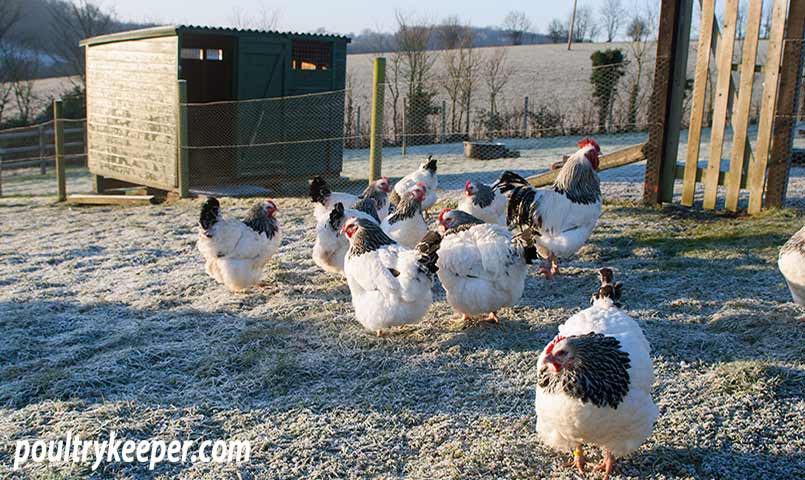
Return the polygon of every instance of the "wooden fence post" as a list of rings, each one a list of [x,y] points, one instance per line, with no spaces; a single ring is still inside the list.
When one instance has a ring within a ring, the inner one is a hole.
[[[369,183],[381,177],[382,163],[383,131],[383,115],[384,101],[385,79],[385,58],[377,57],[374,62],[372,103],[370,137]]]
[[[57,182],[57,200],[61,202],[66,200],[66,186],[64,154],[64,133],[62,117],[62,100],[54,100],[53,107],[54,153]]]
[[[361,121],[361,108],[358,104],[356,111],[356,115],[355,138],[355,145],[356,149],[361,147],[361,131],[360,127]]]
[[[766,207],[781,208],[785,200],[791,162],[791,151],[796,123],[796,107],[801,100],[797,98],[800,94],[802,65],[801,60],[803,33],[803,27],[805,23],[805,2],[791,2],[784,40],[784,47],[776,116],[774,124],[772,147],[769,162],[764,203]]]
[[[441,124],[440,143],[446,143],[446,101],[443,100],[441,110]]]
[[[528,138],[528,124],[529,102],[529,97],[525,95],[524,100],[524,110],[522,124],[522,135],[524,138]]]
[[[44,125],[39,125],[37,131],[38,129],[38,144],[40,164],[40,174],[45,176],[47,172],[46,168],[45,149],[45,136]]]
[[[407,98],[403,97],[402,120],[402,126],[401,149],[401,154],[404,158],[406,154],[406,150],[407,140],[406,142],[407,128],[406,126],[407,122],[407,116],[408,118],[407,111],[408,105]]]
[[[649,138],[643,151],[647,160],[644,187],[643,202],[650,204],[669,202],[673,199],[673,190],[676,173],[676,167],[684,94],[686,82],[686,68],[689,46],[692,9],[692,0],[661,0],[655,74],[651,99],[655,116],[649,130]]]
[[[190,196],[189,191],[189,152],[187,148],[188,144],[188,125],[187,100],[187,84],[186,80],[179,80],[178,87],[179,116],[177,141],[178,192],[180,198],[186,198]]]

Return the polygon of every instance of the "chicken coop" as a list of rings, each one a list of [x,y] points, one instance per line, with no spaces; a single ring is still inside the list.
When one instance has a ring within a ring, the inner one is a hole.
[[[186,194],[193,189],[227,194],[227,188],[268,186],[269,182],[303,180],[313,175],[339,176],[342,165],[346,47],[350,40],[344,36],[170,25],[97,36],[82,41],[86,56],[88,164],[98,192],[131,184]]]

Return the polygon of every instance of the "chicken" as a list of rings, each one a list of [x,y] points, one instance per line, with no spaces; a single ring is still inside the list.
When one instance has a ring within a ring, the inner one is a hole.
[[[535,189],[522,177],[510,171],[505,171],[493,187],[509,197],[507,223],[521,231],[530,230],[535,237],[539,253],[546,261],[541,270],[548,279],[559,272],[559,259],[573,255],[586,243],[601,214],[602,199],[598,174],[600,148],[594,140],[585,138],[579,142],[579,150],[565,160],[552,187],[547,189]]]
[[[620,309],[616,301],[620,298],[621,284],[612,284],[612,271],[606,267],[600,271],[602,284],[594,296],[592,306],[574,315],[559,327],[559,334],[548,344],[539,357],[535,405],[537,416],[537,428],[540,439],[549,446],[560,451],[573,450],[575,467],[583,474],[585,463],[582,444],[594,444],[604,449],[604,460],[600,467],[608,478],[616,458],[621,458],[638,449],[651,433],[659,411],[651,398],[651,388],[655,377],[650,356],[650,346],[638,324]]]
[[[466,324],[473,315],[488,314],[488,320],[498,323],[496,312],[501,308],[512,305],[519,300],[523,292],[528,270],[527,264],[538,257],[535,248],[526,246],[519,237],[515,240],[505,226],[486,223],[468,213],[458,210],[445,209],[440,213],[438,221],[443,234],[437,262],[438,276],[446,292],[447,301],[462,317],[462,323]]]
[[[778,266],[786,281],[792,296],[794,302],[805,307],[805,227],[803,227],[786,242],[780,251],[778,261]]]
[[[381,224],[382,230],[396,242],[408,248],[414,248],[427,232],[428,228],[422,214],[422,203],[427,194],[427,189],[420,181],[412,190],[405,194],[405,196],[399,203],[393,213],[383,220]]]
[[[351,217],[344,223],[342,230],[349,240],[350,245],[344,264],[344,270],[351,293],[356,317],[364,328],[380,335],[389,327],[414,323],[421,320],[432,302],[432,285],[438,256],[435,252],[440,238],[435,232],[428,233],[417,249],[406,249],[387,236],[377,224],[364,218]]]
[[[390,195],[390,201],[393,207],[396,207],[399,202],[405,198],[405,194],[413,189],[421,182],[427,189],[427,194],[422,203],[422,210],[426,211],[433,207],[437,200],[436,189],[438,187],[437,168],[437,160],[433,158],[429,155],[427,161],[422,163],[418,169],[404,177],[395,184],[393,191]]]
[[[507,205],[508,201],[507,197],[498,191],[479,181],[474,181],[468,180],[465,185],[464,196],[458,203],[458,209],[476,217],[485,222],[495,224],[506,226]]]
[[[210,196],[202,206],[199,224],[197,246],[206,261],[205,268],[207,273],[218,282],[224,284],[231,292],[241,291],[258,284],[265,265],[277,251],[281,242],[282,234],[279,223],[275,217],[277,206],[271,199],[255,204],[247,213],[243,221],[233,218],[225,218],[221,215],[219,200]]]
[[[345,210],[341,203],[336,203],[328,216],[318,221],[316,228],[316,240],[313,247],[312,256],[315,263],[327,272],[344,275],[344,259],[349,246],[349,240],[341,233],[341,229],[346,219],[352,217],[361,218],[379,224],[374,206],[374,201],[370,199],[364,199],[355,204],[355,209]],[[361,206],[366,206],[367,211],[360,211]]]
[[[387,215],[389,207],[388,197],[388,193],[391,189],[388,177],[382,177],[369,184],[360,196],[344,192],[332,192],[329,186],[323,178],[317,176],[312,179],[310,186],[310,195],[311,199],[314,203],[314,216],[318,222],[324,218],[326,219],[336,203],[342,203],[345,209],[349,209],[362,198],[371,198],[377,203],[376,208],[380,217],[383,218]]]

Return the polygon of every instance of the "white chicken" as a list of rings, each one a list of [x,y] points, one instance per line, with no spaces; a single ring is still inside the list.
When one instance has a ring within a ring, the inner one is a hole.
[[[233,218],[225,218],[221,215],[219,200],[210,196],[202,206],[199,224],[197,247],[205,259],[205,268],[207,273],[218,282],[223,284],[231,291],[242,291],[259,283],[264,266],[278,250],[282,237],[280,226],[275,216],[277,209],[276,204],[270,199],[254,205],[247,213],[243,221]]]
[[[409,250],[396,243],[381,230],[377,224],[364,218],[350,217],[341,228],[349,240],[350,245],[345,261],[344,268],[351,294],[356,317],[364,328],[381,336],[384,330],[390,327],[418,322],[422,319],[432,302],[432,284],[436,268],[435,264],[437,257],[435,253],[440,237],[436,232],[429,233],[417,249]]]
[[[382,177],[369,184],[360,196],[345,192],[332,192],[329,186],[323,178],[316,176],[311,181],[309,193],[311,199],[314,203],[314,216],[317,222],[324,218],[328,217],[336,203],[342,203],[345,209],[351,209],[355,203],[364,198],[372,198],[376,203],[379,218],[384,218],[388,213],[389,206],[388,193],[391,189],[388,177]]]
[[[393,190],[390,195],[390,202],[395,208],[399,202],[404,199],[406,193],[412,190],[421,182],[427,189],[426,196],[422,203],[422,210],[426,211],[433,207],[437,200],[436,188],[438,187],[437,166],[437,160],[433,158],[429,155],[427,161],[421,164],[418,169],[404,177],[396,183]]]
[[[341,235],[341,229],[345,220],[350,217],[355,217],[378,223],[375,211],[363,211],[354,209],[346,210],[340,202],[335,205],[329,216],[318,221],[316,228],[316,240],[313,247],[312,256],[316,265],[328,272],[343,275],[345,255],[349,247],[349,242],[345,235]],[[355,206],[361,208],[361,200]]]
[[[464,196],[458,201],[458,209],[476,217],[487,223],[496,224],[506,226],[507,206],[508,200],[506,196],[498,191],[479,181],[475,181],[467,180],[464,191]]]
[[[527,247],[519,238],[515,240],[505,226],[486,223],[468,213],[458,210],[445,209],[440,214],[438,220],[443,236],[439,250],[437,265],[439,278],[446,292],[447,302],[462,315],[462,323],[466,323],[475,315],[488,314],[488,320],[498,323],[496,312],[500,309],[512,305],[519,300],[523,292],[528,270],[527,264],[538,257],[533,246]]]
[[[427,188],[420,182],[413,189],[406,193],[404,197],[397,205],[393,213],[392,213],[382,221],[381,226],[383,231],[396,242],[408,248],[414,248],[427,232],[428,228],[422,214],[422,203],[427,194]]]
[[[579,142],[579,150],[569,157],[561,168],[552,188],[538,190],[530,185],[527,180],[513,172],[506,171],[493,186],[509,197],[507,220],[510,226],[514,226],[523,231],[529,228],[534,234],[539,253],[546,261],[540,272],[550,278],[559,272],[559,258],[572,256],[586,243],[601,213],[602,199],[598,174],[600,148],[594,140],[585,138]]]
[[[805,306],[805,227],[803,227],[788,240],[781,249],[779,253],[778,266],[786,281],[792,296],[793,301],[800,305]]]
[[[619,308],[620,284],[612,284],[612,271],[606,267],[600,271],[602,285],[594,296],[592,306],[574,315],[559,327],[559,334],[548,344],[539,357],[535,404],[539,437],[546,445],[561,451],[573,450],[575,467],[583,474],[586,461],[582,448],[583,444],[594,444],[604,449],[604,461],[598,468],[604,470],[606,479],[613,467],[616,458],[621,458],[638,449],[651,433],[659,411],[651,398],[651,388],[655,377],[650,356],[650,346],[638,324]]]

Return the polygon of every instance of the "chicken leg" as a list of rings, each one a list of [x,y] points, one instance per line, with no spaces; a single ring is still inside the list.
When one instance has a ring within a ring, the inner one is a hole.
[[[488,314],[487,321],[497,324],[501,323],[496,314],[496,312],[492,312]]]
[[[578,444],[572,452],[573,456],[574,457],[572,461],[567,463],[566,466],[575,466],[580,475],[584,475],[585,471],[586,461],[582,448],[581,444]]]
[[[601,470],[605,471],[603,479],[607,480],[609,475],[612,471],[615,465],[615,457],[607,449],[604,453],[604,458],[603,462],[596,467],[597,470]]]

